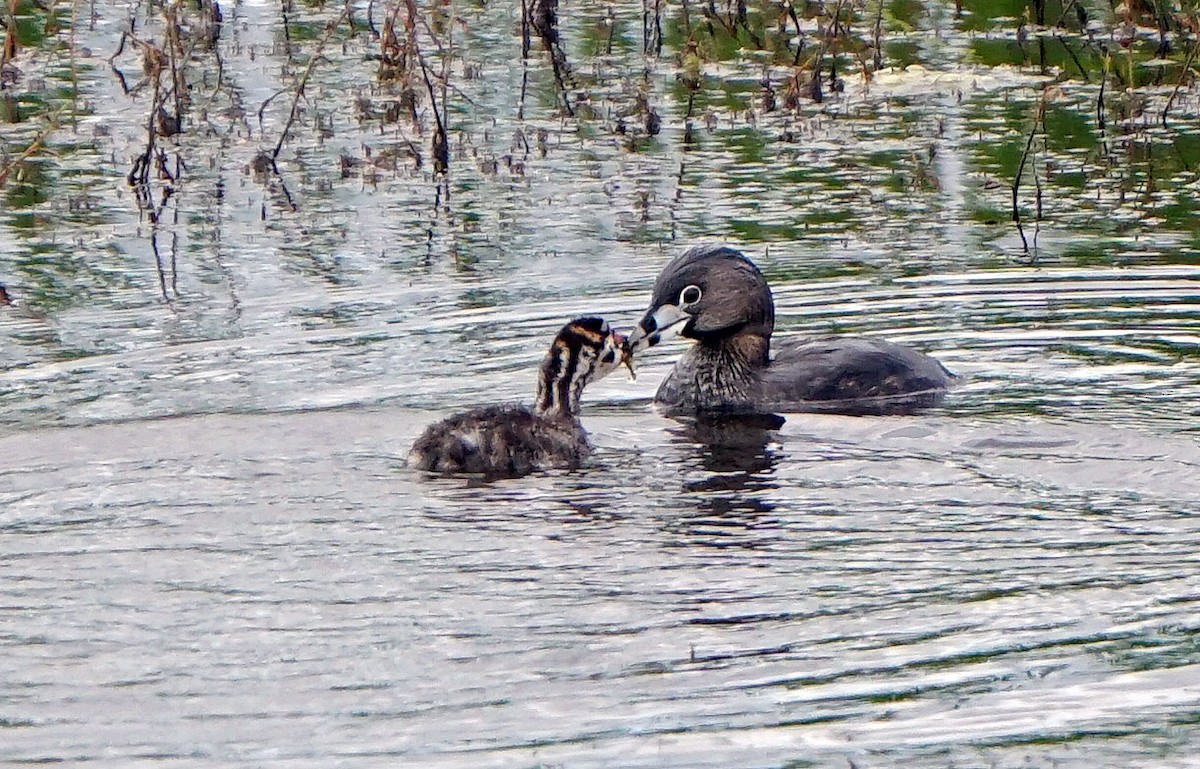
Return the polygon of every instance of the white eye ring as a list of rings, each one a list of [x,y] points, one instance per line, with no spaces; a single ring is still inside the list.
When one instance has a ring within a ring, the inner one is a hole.
[[[700,287],[696,285],[689,285],[680,291],[678,305],[681,309],[695,304],[701,300],[703,293]]]

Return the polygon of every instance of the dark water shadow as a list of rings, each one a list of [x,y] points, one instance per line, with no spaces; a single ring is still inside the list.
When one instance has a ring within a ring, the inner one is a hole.
[[[721,476],[689,485],[689,490],[735,490],[750,485],[756,477],[771,470],[781,455],[770,446],[779,438],[777,432],[786,421],[784,417],[773,414],[750,415],[719,415],[702,417],[679,422],[679,428],[673,431],[676,442],[692,444],[695,448],[694,456],[701,468]]]
[[[775,529],[775,506],[770,493],[779,487],[774,470],[785,454],[778,447],[778,430],[784,423],[784,418],[776,415],[722,415],[678,422],[678,427],[671,429],[671,442],[689,451],[684,464],[704,471],[703,477],[684,481],[682,488],[689,503],[670,527],[677,533],[685,536],[690,543],[753,548],[764,545],[761,529]]]

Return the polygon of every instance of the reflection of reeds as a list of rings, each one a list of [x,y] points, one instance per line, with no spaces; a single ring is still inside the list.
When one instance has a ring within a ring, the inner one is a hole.
[[[201,136],[167,140],[204,123],[216,136],[235,131],[261,139],[261,153],[247,165],[293,205],[276,163],[284,147],[302,143],[307,103],[327,68],[338,77],[356,78],[352,104],[338,104],[355,111],[364,134],[376,127],[401,133],[390,146],[339,150],[343,179],[363,168],[364,177],[397,170],[397,157],[439,184],[438,202],[446,200],[451,163],[518,178],[532,166],[530,144],[536,132],[520,120],[558,120],[564,135],[576,130],[585,144],[599,122],[628,151],[677,142],[690,151],[702,140],[702,128],[743,122],[752,131],[793,141],[808,117],[837,122],[849,110],[813,105],[839,101],[843,80],[860,77],[865,85],[881,69],[915,64],[953,69],[951,59],[926,60],[913,39],[947,32],[924,22],[959,5],[893,4],[878,0],[693,0],[564,5],[558,0],[522,0],[519,28],[499,42],[470,28],[476,7],[458,15],[453,0],[374,0],[365,8],[374,43],[354,39],[354,14],[345,0],[312,4],[281,0],[265,18],[273,44],[286,41],[283,51],[272,49],[290,72],[279,91],[261,103],[258,128],[252,125],[255,106],[243,107],[236,71],[223,83],[221,55],[243,58],[240,39],[219,40],[221,8],[212,0],[140,4],[109,62],[137,109],[136,154],[127,178],[137,191],[137,203],[154,219],[176,189]],[[1053,201],[1056,146],[1055,117],[1068,109],[1084,117],[1090,135],[1071,147],[1092,149],[1109,168],[1135,166],[1130,179],[1149,163],[1149,155],[1118,156],[1128,136],[1162,147],[1163,135],[1148,136],[1148,123],[1173,119],[1178,133],[1194,111],[1194,69],[1200,47],[1200,17],[1192,0],[1178,8],[1132,0],[1099,17],[1077,0],[1055,5],[1033,0],[1010,21],[985,16],[996,6],[982,7],[948,34],[962,36],[968,58],[986,49],[985,36],[1007,41],[995,64],[1030,65],[1025,74],[1046,71],[1069,96],[1050,108],[1050,132],[1026,111],[1016,118],[1010,155],[996,161],[988,147],[981,148],[982,164],[1002,167],[1003,190],[988,208],[1005,210],[1011,181],[1013,222],[1019,228],[1033,218],[1034,183]],[[11,79],[33,47],[70,56],[72,88],[42,101],[6,99],[20,107],[20,120],[43,119],[0,159],[0,184],[16,182],[19,165],[46,151],[67,97],[86,110],[90,96],[82,56],[76,73],[74,33],[96,46],[97,30],[85,36],[86,4],[32,4],[21,0],[22,30],[32,15],[60,13],[61,18],[39,43],[21,38],[13,21],[14,0],[0,0],[1,56],[20,55],[3,73]],[[505,81],[480,82],[520,46],[523,68],[517,119],[523,146],[506,156],[487,132],[512,116],[472,106],[455,75],[490,92]],[[604,61],[582,59],[588,26],[575,13],[599,15],[594,50]],[[531,68],[543,70],[546,101],[525,100]],[[846,90],[870,106],[895,103],[883,88],[865,96],[847,84]],[[374,75],[354,68],[377,53]],[[1016,102],[1032,100],[1015,81]],[[997,104],[991,117],[1013,123]],[[350,32],[340,53],[336,44],[349,23]],[[1156,152],[1157,171],[1168,154]],[[977,40],[970,30],[987,29]],[[1167,61],[1151,62],[1154,51]]]
[[[531,28],[538,36],[550,57],[554,78],[563,102],[564,109],[568,116],[574,116],[575,112],[568,94],[568,81],[571,73],[565,50],[562,45],[559,31],[558,14],[558,0],[522,0],[525,19],[524,24],[527,30]],[[525,54],[528,55],[528,46],[523,46]]]
[[[286,121],[270,156],[273,166],[277,159],[298,115],[300,101],[304,96],[305,89],[318,63],[325,60],[323,54],[326,45],[339,26],[349,18],[352,8],[350,0],[347,0],[338,16],[327,24],[324,33],[318,42],[301,76],[292,90],[292,101]],[[258,114],[261,125],[265,108],[277,97],[288,92],[284,90],[273,95],[261,104]]]
[[[145,148],[135,159],[127,177],[129,184],[134,187],[139,206],[154,215],[155,204],[152,198],[151,173],[168,182],[163,188],[163,205],[173,191],[171,182],[177,181],[183,167],[177,154],[172,164],[167,152],[159,146],[158,138],[173,136],[183,131],[185,113],[189,105],[188,86],[184,64],[191,53],[190,46],[185,48],[181,27],[183,21],[172,8],[166,8],[163,15],[164,25],[163,39],[158,43],[141,39],[131,28],[124,31],[115,51],[109,58],[110,67],[126,94],[136,94],[148,87],[153,94],[145,125],[146,135]],[[130,87],[126,73],[115,63],[124,54],[128,42],[140,53],[142,78]]]
[[[214,50],[220,31],[220,11],[214,2],[200,2],[195,15],[189,15],[190,7],[172,3],[161,8],[162,34],[159,40],[144,39],[136,33],[132,20],[129,29],[123,31],[115,51],[108,59],[111,71],[127,95],[134,96],[149,89],[151,97],[145,120],[145,148],[135,158],[126,178],[132,188],[139,208],[150,223],[150,246],[154,257],[161,298],[169,304],[177,294],[177,256],[180,245],[179,232],[180,214],[175,194],[186,168],[179,144],[165,145],[159,140],[184,133],[191,104],[191,84],[188,77],[188,63],[199,48]],[[141,78],[132,85],[118,60],[125,54],[128,45],[140,56]],[[164,219],[169,225],[168,251],[165,255],[160,241]]]
[[[1169,113],[1173,103],[1184,84],[1185,79],[1192,75],[1192,66],[1196,60],[1198,52],[1200,52],[1200,39],[1192,45],[1181,71],[1180,75],[1163,108],[1160,119],[1164,127],[1167,125]]]
[[[46,115],[46,127],[39,131],[17,155],[0,166],[0,188],[4,187],[7,181],[14,172],[19,172],[26,161],[45,150],[50,136],[59,126],[62,108]],[[16,58],[20,47],[18,36],[18,8],[19,0],[8,0],[0,17],[4,30],[3,42],[0,46],[0,89],[5,85],[5,76],[8,75],[9,62]],[[15,100],[10,100],[14,123],[19,120],[19,112]],[[50,16],[56,12],[53,7],[47,10],[47,24],[50,24]],[[72,77],[74,83],[74,50],[71,54]],[[0,146],[0,150],[7,156],[7,148]],[[74,87],[73,94],[77,94],[78,88]]]
[[[452,8],[446,9],[448,23],[431,25],[413,0],[402,0],[393,5],[386,15],[380,35],[380,64],[377,74],[381,83],[395,84],[400,90],[399,108],[418,131],[422,128],[418,105],[417,89],[424,90],[429,100],[434,123],[430,149],[435,175],[444,176],[449,170],[448,107],[451,65],[454,57]],[[431,68],[421,44],[421,32],[440,55],[441,68],[436,72]],[[418,165],[422,162],[418,153],[414,151]],[[443,26],[444,36],[437,31]]]
[[[1033,123],[1027,136],[1025,146],[1016,171],[1012,185],[1012,220],[1016,226],[1023,245],[1024,252],[1029,253],[1030,245],[1026,238],[1022,224],[1019,203],[1019,193],[1027,162],[1033,153],[1035,139],[1039,133],[1044,133],[1044,128],[1047,95],[1044,91],[1036,106]],[[1035,186],[1035,222],[1040,222],[1042,218],[1042,187],[1040,179],[1035,169],[1032,174]],[[1034,243],[1035,250],[1037,240],[1035,232]]]
[[[661,55],[663,43],[662,17],[663,13],[662,0],[642,0],[642,46],[643,54],[657,57]]]
[[[4,187],[8,179],[13,172],[21,167],[23,163],[43,149],[49,136],[57,127],[57,119],[50,120],[50,125],[37,134],[33,140],[15,157],[0,168],[0,188]]]
[[[0,49],[0,67],[16,57],[18,47],[17,32],[17,12],[18,0],[8,0],[5,18],[5,32],[3,45]]]

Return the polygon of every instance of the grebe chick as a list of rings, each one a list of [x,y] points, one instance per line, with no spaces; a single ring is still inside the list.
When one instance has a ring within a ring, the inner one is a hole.
[[[656,402],[669,414],[820,412],[851,414],[900,414],[939,404],[954,378],[938,361],[915,350],[883,340],[861,337],[826,337],[783,342],[773,358],[769,351],[774,324],[774,304],[768,284],[754,263],[738,251],[724,246],[697,246],[686,251],[667,264],[655,281],[651,305],[628,339],[633,352],[656,344],[664,332],[673,331],[697,342],[682,357],[657,391]]]
[[[559,331],[541,364],[535,404],[532,409],[517,405],[489,406],[458,414],[431,425],[413,444],[409,462],[420,470],[448,473],[471,473],[497,477],[515,477],[550,468],[577,469],[592,449],[578,416],[580,396],[587,383],[600,379],[624,363],[633,372],[628,341],[599,317],[582,317],[571,321]]]

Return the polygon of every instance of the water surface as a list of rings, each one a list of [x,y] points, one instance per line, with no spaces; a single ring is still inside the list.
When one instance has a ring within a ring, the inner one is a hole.
[[[495,4],[457,8],[451,172],[442,190],[430,170],[428,102],[416,122],[386,117],[403,95],[379,76],[379,45],[363,20],[324,49],[275,175],[255,172],[254,157],[279,140],[294,87],[335,9],[293,8],[286,34],[274,4],[225,6],[217,62],[201,48],[188,61],[194,103],[184,132],[159,144],[177,180],[151,179],[149,208],[125,179],[145,143],[150,89],[127,94],[107,62],[129,17],[101,4],[79,36],[77,125],[5,187],[0,222],[0,279],[14,299],[0,314],[0,764],[452,767],[1195,766],[1200,731],[1200,253],[1195,220],[1196,86],[1175,93],[1167,126],[1154,118],[1173,94],[1172,72],[1135,77],[1142,118],[1114,101],[1104,129],[1094,122],[1100,81],[1078,74],[1065,46],[1089,69],[1100,60],[1080,29],[1021,43],[1014,10],[928,4],[911,24],[887,23],[885,68],[865,80],[845,53],[842,89],[786,109],[764,108],[763,72],[784,102],[789,56],[708,37],[690,118],[681,21],[672,15],[662,59],[641,57],[640,8],[589,3],[562,9],[582,109],[565,117],[547,60],[535,43],[524,117],[519,119],[519,10]],[[626,328],[641,315],[658,268],[687,245],[716,239],[744,248],[772,280],[781,337],[842,332],[885,336],[930,351],[963,378],[942,409],[904,419],[790,415],[782,430],[705,432],[655,415],[649,400],[685,342],[649,350],[634,382],[617,373],[589,388],[583,408],[598,451],[586,469],[493,483],[421,476],[404,466],[408,445],[427,422],[471,404],[531,398],[535,365],[563,320],[587,311]],[[68,76],[62,48],[26,48],[16,104]],[[1045,128],[1019,191],[1025,242],[1010,223],[1011,185],[1041,99]],[[133,46],[112,60],[132,84],[144,70]],[[34,118],[3,125],[6,147],[38,132]],[[144,40],[161,41],[162,17],[135,9]],[[637,93],[660,113],[661,132],[646,135]]]

